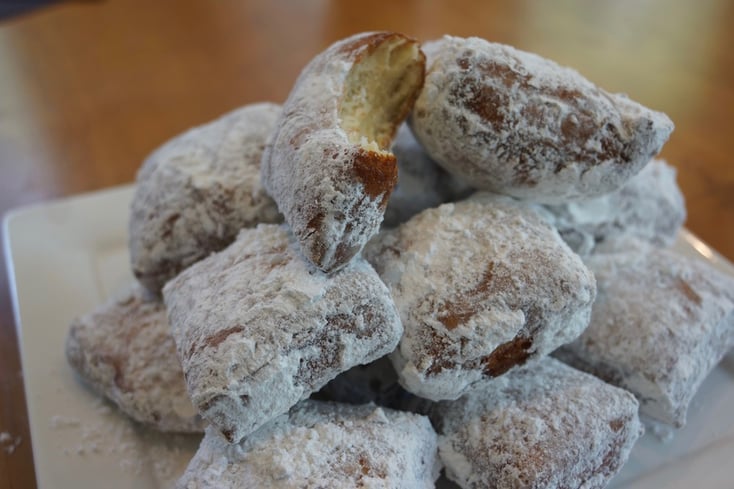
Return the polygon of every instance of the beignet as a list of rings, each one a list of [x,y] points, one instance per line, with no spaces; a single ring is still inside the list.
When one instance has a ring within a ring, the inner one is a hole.
[[[129,225],[129,244],[133,274],[152,292],[159,292],[165,283],[184,269],[212,252],[221,250],[233,241],[241,228],[253,226],[261,222],[273,223],[282,221],[274,201],[265,194],[260,182],[260,162],[265,143],[272,132],[281,107],[268,102],[242,107],[210,123],[191,129],[167,142],[148,157],[138,172]]]
[[[203,432],[205,424],[194,408],[189,398],[181,366],[171,334],[164,303],[137,284],[133,284],[126,293],[99,306],[95,310],[76,319],[72,322],[66,342],[66,354],[69,364],[95,391],[113,401],[121,411],[133,419],[160,431],[191,433]]]
[[[561,345],[576,338],[587,325],[595,292],[595,282],[592,274],[562,240],[556,231],[529,206],[510,198],[482,193],[459,202],[424,211],[393,230],[385,231],[366,248],[365,254],[390,289],[401,316],[405,333],[392,357],[402,385],[411,392],[431,400],[456,399],[473,383],[485,377],[495,377],[526,361],[546,355]]]
[[[269,194],[274,198],[296,238],[305,257],[319,269],[329,272],[342,268],[379,229],[388,200],[397,179],[396,157],[389,150],[395,132],[408,114],[423,82],[425,59],[416,41],[397,33],[374,32],[358,34],[337,42],[314,58],[303,70],[284,105],[275,136],[262,157],[262,181]]]
[[[443,401],[435,407],[432,416],[439,428],[439,454],[446,467],[447,477],[459,484],[462,489],[506,488],[523,489],[603,488],[625,463],[634,444],[644,431],[638,417],[638,404],[633,395],[551,358],[546,358],[537,363],[514,370],[506,375],[483,383],[457,401]]]
[[[226,249],[195,264],[167,283],[163,291],[175,340],[194,407],[231,442],[236,442],[318,390],[338,374],[356,365],[370,362],[393,351],[402,333],[400,319],[387,289],[371,266],[361,258],[357,258],[337,274],[327,275],[305,262],[285,225],[262,225],[241,231],[236,241]]]
[[[613,251],[593,254],[586,261],[597,277],[598,295],[594,304],[588,329],[575,341],[563,347],[556,355],[564,361],[634,393],[640,401],[641,413],[655,420],[678,427],[684,427],[688,407],[701,382],[734,345],[734,277],[718,270],[701,260],[683,256],[671,250],[658,249],[643,242],[627,239]]]
[[[481,39],[446,36],[441,39],[422,45],[427,57],[426,81],[410,118],[411,129],[433,159],[475,187],[542,203],[563,203],[571,199],[592,198],[618,189],[660,151],[673,129],[673,124],[666,115],[648,109],[622,95],[606,93],[576,72],[536,55]]]
[[[435,433],[427,417],[367,405],[355,406],[304,400],[289,412],[277,418],[238,444],[230,445],[213,429],[208,429],[200,447],[177,485],[177,489],[239,489],[262,488],[285,489],[320,488],[351,488],[432,489],[441,469],[437,454]]]

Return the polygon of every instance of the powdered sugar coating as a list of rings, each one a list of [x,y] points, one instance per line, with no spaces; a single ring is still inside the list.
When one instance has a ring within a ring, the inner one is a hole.
[[[630,393],[607,384],[592,376],[571,368],[551,358],[546,358],[535,364],[514,370],[506,375],[482,384],[457,401],[438,403],[433,414],[439,425],[439,454],[446,467],[446,475],[464,489],[495,488],[525,488],[542,489],[580,488],[591,489],[605,487],[626,461],[633,445],[643,431],[637,415],[638,403]]]
[[[129,244],[134,275],[151,291],[159,291],[166,282],[180,271],[211,253],[222,249],[233,241],[241,228],[253,226],[260,222],[278,222],[282,220],[273,201],[265,193],[260,184],[260,160],[267,138],[271,135],[281,111],[279,106],[271,103],[261,103],[243,107],[207,124],[191,129],[169,141],[147,158],[137,176],[137,185],[131,208]]]
[[[280,416],[239,444],[229,445],[213,430],[208,430],[201,446],[177,485],[177,489],[196,489],[215,488],[228,489],[260,487],[277,489],[326,488],[348,487],[410,489],[433,488],[441,467],[437,454],[437,437],[427,417],[367,405],[357,406],[311,401],[304,401],[292,409],[289,415]]]
[[[456,399],[472,384],[487,376],[494,377],[528,360],[546,355],[559,346],[576,338],[587,325],[595,292],[594,277],[560,237],[531,207],[508,198],[484,193],[455,204],[448,204],[424,211],[394,230],[384,232],[366,248],[365,255],[391,290],[405,329],[404,335],[392,358],[404,387],[415,394],[433,400]]]
[[[473,190],[469,185],[447,172],[432,160],[414,137],[407,124],[403,124],[398,131],[392,149],[398,163],[398,182],[388,202],[384,217],[383,226],[388,227],[394,227],[407,220],[422,210],[434,207],[446,202],[457,201],[471,194]]]
[[[266,149],[262,161],[262,181],[269,194],[274,198],[297,239],[305,257],[323,271],[333,271],[345,265],[379,229],[388,199],[397,180],[396,158],[391,153],[369,146],[375,142],[353,143],[341,125],[339,112],[349,71],[379,45],[386,42],[415,42],[397,33],[376,32],[357,34],[334,44],[314,58],[302,71],[285,103],[275,136]],[[414,96],[395,122],[396,127],[406,118]],[[378,106],[366,110],[379,110]]]
[[[93,311],[74,320],[71,325],[66,344],[66,356],[71,366],[96,391],[113,401],[121,411],[137,421],[161,431],[203,433],[204,423],[194,408],[189,398],[182,370],[170,332],[165,307],[161,300],[151,297],[142,286],[135,284],[123,295],[99,306]]]
[[[570,199],[591,198],[617,189],[640,170],[661,148],[673,130],[673,123],[664,114],[650,110],[619,94],[610,94],[597,87],[575,71],[533,54],[481,39],[446,36],[423,46],[427,59],[426,81],[410,119],[411,127],[430,155],[444,167],[480,188],[542,203],[562,203]]]
[[[193,402],[204,417],[223,433],[228,440],[236,442],[322,387],[339,373],[359,364],[370,362],[394,350],[402,332],[402,326],[389,292],[370,265],[358,257],[341,271],[329,276],[315,269],[304,260],[285,226],[260,224],[255,228],[243,230],[234,243],[224,250],[197,263],[166,284],[164,295],[177,347]]]
[[[640,401],[642,413],[656,420],[679,427],[684,427],[688,405],[703,380],[734,344],[734,278],[699,260],[690,258],[637,241],[616,252],[594,254],[586,261],[597,277],[599,291],[588,329],[576,340],[559,351],[559,358],[575,366],[634,393]]]
[[[592,252],[596,244],[612,238],[617,239],[623,236],[631,236],[664,247],[672,245],[686,217],[686,209],[683,195],[676,183],[676,169],[661,160],[653,160],[633,177],[618,191],[592,199],[545,207],[549,211],[551,220],[569,246],[579,254],[586,255]]]

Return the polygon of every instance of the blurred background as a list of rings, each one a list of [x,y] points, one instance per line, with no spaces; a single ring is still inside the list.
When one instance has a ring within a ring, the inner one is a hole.
[[[243,104],[265,100],[283,102],[301,68],[317,53],[339,38],[364,30],[396,30],[426,41],[447,34],[481,37],[536,53],[572,67],[608,91],[627,93],[634,100],[670,115],[677,127],[661,155],[678,168],[678,180],[686,198],[689,215],[687,227],[730,259],[734,259],[734,165],[730,164],[734,138],[734,33],[734,3],[730,0],[601,0],[521,1],[453,0],[354,1],[324,0],[102,0],[71,2],[0,2],[0,213],[25,204],[132,182],[144,157],[163,142],[193,125],[204,123]],[[0,449],[0,487],[34,487],[20,368],[5,269],[0,267],[0,432],[10,432],[24,440],[12,453]]]
[[[705,210],[731,197],[734,180],[732,165],[724,164],[716,175],[701,169],[730,159],[734,86],[731,23],[734,17],[734,2],[723,0],[681,1],[646,0],[574,1],[373,1],[283,0],[198,2],[190,0],[112,0],[89,2],[57,3],[0,19],[0,209],[40,200],[130,182],[144,156],[171,136],[243,104],[263,100],[282,102],[299,72],[312,56],[334,41],[361,30],[394,29],[427,41],[447,33],[462,36],[479,36],[538,53],[577,70],[609,91],[623,92],[649,107],[666,112],[676,123],[676,131],[661,154],[680,170],[679,180],[690,205],[690,228],[734,258],[734,230],[725,230],[726,241],[721,235],[720,217]],[[734,208],[729,210],[727,223],[734,223]]]

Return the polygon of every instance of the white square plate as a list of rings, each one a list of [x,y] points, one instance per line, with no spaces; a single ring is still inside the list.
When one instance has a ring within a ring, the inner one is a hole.
[[[169,488],[182,472],[199,444],[196,436],[165,436],[148,432],[128,420],[81,385],[65,360],[64,345],[68,326],[73,318],[89,311],[112,295],[123,290],[132,279],[128,266],[127,225],[132,185],[13,211],[5,218],[5,250],[17,324],[37,479],[39,488]],[[630,461],[609,486],[615,488],[683,488],[710,489],[731,486],[734,455],[734,353],[730,353],[705,381],[693,403],[686,428],[676,433],[672,442],[663,444],[651,434],[645,435],[634,448]],[[675,246],[680,252],[706,260],[716,267],[734,275],[734,267],[685,230]]]

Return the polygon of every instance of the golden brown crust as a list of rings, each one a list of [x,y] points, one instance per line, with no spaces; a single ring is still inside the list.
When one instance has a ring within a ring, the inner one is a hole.
[[[491,354],[482,358],[481,361],[484,373],[490,377],[496,377],[505,373],[515,366],[524,364],[532,353],[533,339],[523,335],[517,335],[514,339],[499,345]]]
[[[355,175],[355,179],[363,184],[365,194],[373,199],[380,198],[380,207],[384,209],[391,193],[397,182],[398,175],[396,157],[392,154],[366,150],[360,148],[356,154],[352,168]]]

